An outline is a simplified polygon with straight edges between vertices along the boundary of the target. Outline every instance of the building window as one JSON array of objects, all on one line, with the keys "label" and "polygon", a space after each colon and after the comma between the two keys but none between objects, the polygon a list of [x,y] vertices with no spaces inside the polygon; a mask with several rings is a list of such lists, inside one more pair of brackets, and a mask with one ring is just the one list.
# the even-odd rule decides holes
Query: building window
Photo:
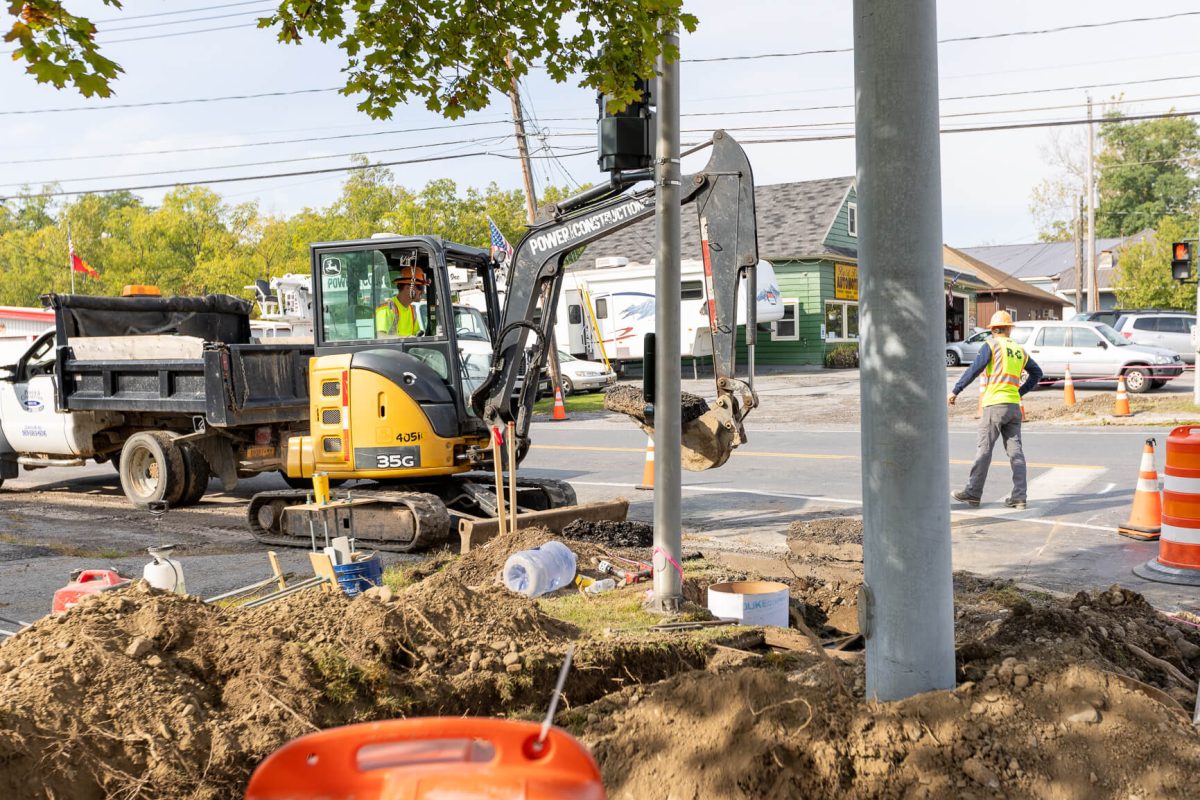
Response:
[{"label": "building window", "polygon": [[783,318],[771,323],[771,341],[798,341],[799,337],[797,319],[798,319],[799,301],[795,298],[785,298],[781,301],[783,305]]},{"label": "building window", "polygon": [[857,341],[859,336],[859,306],[858,302],[834,301],[826,301],[824,319],[825,337],[826,341]]},{"label": "building window", "polygon": [[849,236],[853,237],[857,237],[857,207],[856,203],[848,203],[848,214],[847,218],[848,232]]},{"label": "building window", "polygon": [[1007,314],[1008,312],[1014,322],[1018,320],[1018,311],[1014,308],[1006,308]]}]

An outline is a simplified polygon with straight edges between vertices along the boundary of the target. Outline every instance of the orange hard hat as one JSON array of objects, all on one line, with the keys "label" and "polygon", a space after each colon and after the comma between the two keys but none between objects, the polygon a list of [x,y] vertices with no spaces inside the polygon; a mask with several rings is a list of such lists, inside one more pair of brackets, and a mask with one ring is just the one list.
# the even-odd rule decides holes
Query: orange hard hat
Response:
[{"label": "orange hard hat", "polygon": [[992,316],[988,327],[992,329],[1008,327],[1012,327],[1014,323],[1012,316],[1006,311],[1000,310],[995,312]]},{"label": "orange hard hat", "polygon": [[404,266],[391,273],[391,281],[396,284],[413,284],[421,286],[428,286],[430,282],[427,278],[423,268],[415,266]]}]

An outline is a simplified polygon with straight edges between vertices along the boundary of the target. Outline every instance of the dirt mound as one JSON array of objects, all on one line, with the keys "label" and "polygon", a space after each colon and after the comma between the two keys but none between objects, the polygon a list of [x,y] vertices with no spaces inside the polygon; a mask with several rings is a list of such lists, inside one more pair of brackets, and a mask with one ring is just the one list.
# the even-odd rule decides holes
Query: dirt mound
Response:
[{"label": "dirt mound", "polygon": [[610,799],[661,797],[666,786],[676,798],[848,797],[861,798],[1064,797],[1192,797],[1192,776],[1200,765],[1200,738],[1184,715],[1166,710],[1158,701],[1112,676],[1084,666],[1046,668],[1017,663],[1007,665],[1025,679],[1017,685],[964,684],[954,691],[931,692],[898,703],[878,704],[839,693],[816,669],[795,673],[744,667],[719,674],[692,671],[653,687],[628,690],[575,712],[579,732],[599,762]]},{"label": "dirt mound", "polygon": [[827,544],[852,544],[863,545],[863,522],[861,516],[838,516],[811,520],[796,520],[789,525],[787,536],[789,540],[796,539],[805,542],[813,542]]},{"label": "dirt mound", "polygon": [[636,548],[647,548],[653,546],[653,526],[646,523],[634,521],[597,521],[577,520],[563,528],[563,535],[569,538],[602,544],[611,547]]}]

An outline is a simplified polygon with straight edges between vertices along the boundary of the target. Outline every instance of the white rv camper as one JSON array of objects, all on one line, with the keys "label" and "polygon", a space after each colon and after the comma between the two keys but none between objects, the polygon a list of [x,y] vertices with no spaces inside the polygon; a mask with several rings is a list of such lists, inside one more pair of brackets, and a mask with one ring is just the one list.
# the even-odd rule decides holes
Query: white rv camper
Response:
[{"label": "white rv camper", "polygon": [[[644,352],[644,335],[655,330],[655,265],[630,263],[624,258],[600,258],[595,267],[568,271],[564,277],[555,322],[555,335],[560,348],[580,358],[618,362],[642,360]],[[702,261],[689,259],[681,262],[681,356],[711,355],[703,265]],[[768,261],[759,261],[756,271],[757,297],[757,323],[767,323],[781,319],[785,313],[774,269]],[[738,293],[738,324],[746,323],[746,283],[744,279]]]}]

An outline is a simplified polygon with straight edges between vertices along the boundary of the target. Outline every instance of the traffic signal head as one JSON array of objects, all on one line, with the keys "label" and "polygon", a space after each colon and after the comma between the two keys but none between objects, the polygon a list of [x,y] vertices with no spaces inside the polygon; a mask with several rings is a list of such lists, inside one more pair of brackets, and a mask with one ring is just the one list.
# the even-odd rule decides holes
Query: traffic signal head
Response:
[{"label": "traffic signal head", "polygon": [[1171,267],[1174,280],[1182,282],[1189,279],[1191,272],[1191,244],[1187,242],[1174,242],[1172,245],[1172,256]]}]

